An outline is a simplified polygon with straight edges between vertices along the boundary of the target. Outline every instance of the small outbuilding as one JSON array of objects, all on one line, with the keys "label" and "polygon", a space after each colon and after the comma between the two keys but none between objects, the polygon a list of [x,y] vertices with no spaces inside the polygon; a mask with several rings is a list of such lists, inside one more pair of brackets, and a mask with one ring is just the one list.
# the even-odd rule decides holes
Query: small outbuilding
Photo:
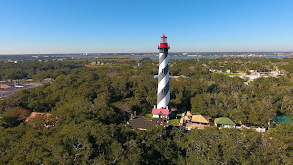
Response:
[{"label": "small outbuilding", "polygon": [[213,120],[212,121],[211,117],[200,115],[192,115],[191,117],[191,121],[190,123],[186,123],[186,129],[189,130],[195,128],[202,129],[206,127],[208,127],[212,125],[214,125]]},{"label": "small outbuilding", "polygon": [[209,125],[210,123],[210,121],[211,117],[200,115],[192,115],[192,120],[191,118],[192,123],[196,123],[202,125]]},{"label": "small outbuilding", "polygon": [[153,118],[162,118],[169,119],[169,113],[170,113],[169,109],[166,109],[162,107],[163,108],[156,109],[158,108],[155,108],[152,110]]},{"label": "small outbuilding", "polygon": [[221,118],[216,118],[214,121],[216,127],[229,128],[235,128],[236,125],[230,118],[226,117],[219,117]]}]

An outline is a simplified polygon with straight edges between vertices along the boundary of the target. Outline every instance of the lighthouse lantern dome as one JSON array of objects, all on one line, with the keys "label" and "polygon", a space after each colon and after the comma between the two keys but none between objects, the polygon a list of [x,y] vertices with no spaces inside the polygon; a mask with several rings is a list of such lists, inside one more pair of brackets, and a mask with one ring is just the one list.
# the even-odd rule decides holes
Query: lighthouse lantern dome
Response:
[{"label": "lighthouse lantern dome", "polygon": [[161,43],[167,43],[167,38],[163,33],[163,36],[161,38]]},{"label": "lighthouse lantern dome", "polygon": [[161,42],[159,46],[158,47],[159,49],[162,48],[164,49],[165,48],[169,49],[170,48],[167,41],[167,37],[163,34],[163,36],[161,38]]}]

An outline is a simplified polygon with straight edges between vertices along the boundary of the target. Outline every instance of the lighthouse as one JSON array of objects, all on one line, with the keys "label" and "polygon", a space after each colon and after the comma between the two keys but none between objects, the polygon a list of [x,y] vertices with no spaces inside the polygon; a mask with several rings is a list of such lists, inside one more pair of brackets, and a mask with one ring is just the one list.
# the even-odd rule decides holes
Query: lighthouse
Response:
[{"label": "lighthouse", "polygon": [[159,57],[159,64],[158,79],[158,83],[157,102],[157,108],[163,108],[168,109],[169,104],[170,100],[169,78],[168,57],[168,49],[170,48],[168,45],[167,41],[167,37],[163,34],[163,35],[161,38],[161,42],[158,48],[160,52]]},{"label": "lighthouse", "polygon": [[153,117],[158,118],[165,117],[163,118],[168,118],[169,112],[170,93],[169,82],[169,77],[168,58],[168,49],[170,49],[170,48],[167,41],[167,37],[163,34],[163,36],[161,38],[161,42],[158,48],[160,52],[159,55],[159,62],[158,81],[157,101],[157,107],[153,107],[155,108],[152,110]]}]

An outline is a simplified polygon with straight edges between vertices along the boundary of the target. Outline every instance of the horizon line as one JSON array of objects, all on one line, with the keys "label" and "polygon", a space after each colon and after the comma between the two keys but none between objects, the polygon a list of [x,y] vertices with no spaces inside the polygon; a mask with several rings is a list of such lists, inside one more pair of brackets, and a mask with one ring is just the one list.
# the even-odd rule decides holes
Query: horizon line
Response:
[{"label": "horizon line", "polygon": [[[74,53],[10,53],[0,54],[1,55],[38,55],[61,54],[96,54],[128,54],[145,53],[159,53],[157,52],[76,52]],[[293,49],[292,51],[177,51],[171,52],[171,51],[168,53],[293,53]]]}]

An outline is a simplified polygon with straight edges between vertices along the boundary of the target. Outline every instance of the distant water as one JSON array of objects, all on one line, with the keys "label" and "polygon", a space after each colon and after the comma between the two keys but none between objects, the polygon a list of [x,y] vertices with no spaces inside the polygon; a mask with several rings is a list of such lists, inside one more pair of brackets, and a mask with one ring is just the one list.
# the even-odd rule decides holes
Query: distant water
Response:
[{"label": "distant water", "polygon": [[[222,56],[169,56],[169,59],[206,59],[223,58],[230,58],[228,57],[235,58],[290,58],[293,56],[230,56],[226,57]],[[157,56],[152,56],[148,57],[133,57],[130,59],[136,59],[151,58],[149,59],[156,60],[160,58]]]}]

